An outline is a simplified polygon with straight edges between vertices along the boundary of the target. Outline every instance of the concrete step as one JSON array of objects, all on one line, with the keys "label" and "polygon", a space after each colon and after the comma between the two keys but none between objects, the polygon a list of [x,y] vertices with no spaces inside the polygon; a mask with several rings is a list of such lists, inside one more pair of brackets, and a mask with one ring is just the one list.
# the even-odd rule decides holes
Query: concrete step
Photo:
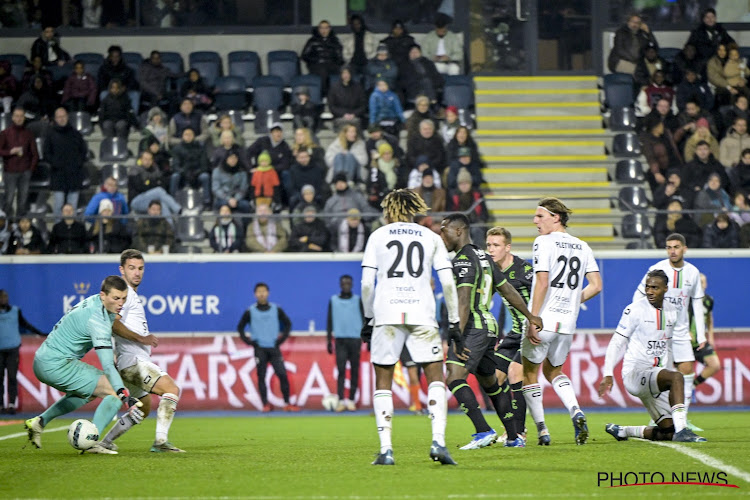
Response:
[{"label": "concrete step", "polygon": [[522,103],[543,102],[547,103],[560,102],[568,102],[591,101],[597,100],[599,95],[599,90],[595,88],[578,89],[556,88],[551,89],[507,89],[497,90],[487,89],[475,91],[475,99],[477,104],[490,103]]},{"label": "concrete step", "polygon": [[[569,232],[580,238],[586,239],[590,237],[601,237],[606,238],[613,237],[615,232],[613,224],[603,223],[589,223],[583,222],[575,224],[571,222],[568,227]],[[531,219],[525,222],[503,221],[502,219],[496,219],[497,224],[508,229],[511,233],[514,243],[520,238],[528,238],[532,240],[539,235],[537,228],[531,221]]]},{"label": "concrete step", "polygon": [[608,159],[607,155],[601,154],[594,154],[584,155],[573,154],[569,155],[487,155],[482,158],[489,163],[493,162],[502,163],[513,163],[536,162],[544,163],[545,162],[555,163],[564,162],[600,162]]},{"label": "concrete step", "polygon": [[513,89],[520,90],[549,89],[556,89],[560,88],[571,89],[597,89],[598,77],[594,76],[562,76],[540,77],[527,77],[523,76],[519,77],[478,76],[473,78],[477,90],[509,90]]},{"label": "concrete step", "polygon": [[586,140],[601,140],[607,138],[611,141],[612,134],[609,130],[601,128],[585,128],[577,129],[573,128],[567,129],[556,128],[544,129],[500,129],[491,127],[492,123],[490,120],[484,120],[486,124],[485,128],[479,128],[472,131],[473,137],[485,140],[506,140],[511,137],[518,140],[536,138],[543,136],[545,140],[570,140],[573,135],[575,139]]},{"label": "concrete step", "polygon": [[520,138],[516,140],[494,141],[478,141],[479,149],[484,156],[507,155],[542,155],[546,156],[557,155],[600,155],[605,153],[605,141],[601,140],[539,140],[526,140]]},{"label": "concrete step", "polygon": [[574,130],[577,129],[584,129],[589,130],[602,128],[602,119],[600,114],[596,113],[585,114],[580,113],[575,115],[565,116],[548,114],[537,116],[517,116],[513,115],[499,116],[477,116],[479,130],[487,129],[488,130],[554,130],[556,134],[562,128]]},{"label": "concrete step", "polygon": [[612,203],[613,193],[605,190],[591,190],[587,192],[583,190],[557,189],[553,190],[547,189],[505,189],[498,189],[485,197],[488,208],[493,215],[522,215],[527,214],[532,217],[540,199],[546,196],[555,196],[559,198],[579,216],[608,214],[612,212]]},{"label": "concrete step", "polygon": [[582,167],[578,168],[489,168],[483,170],[484,178],[490,186],[497,184],[507,186],[511,183],[526,183],[536,185],[543,183],[576,183],[580,186],[592,182],[608,182],[608,172],[606,168],[598,167]]},{"label": "concrete step", "polygon": [[577,102],[497,102],[476,104],[476,113],[478,117],[512,116],[519,117],[554,116],[556,117],[565,116],[590,115],[600,115],[600,105],[598,101],[581,101]]}]

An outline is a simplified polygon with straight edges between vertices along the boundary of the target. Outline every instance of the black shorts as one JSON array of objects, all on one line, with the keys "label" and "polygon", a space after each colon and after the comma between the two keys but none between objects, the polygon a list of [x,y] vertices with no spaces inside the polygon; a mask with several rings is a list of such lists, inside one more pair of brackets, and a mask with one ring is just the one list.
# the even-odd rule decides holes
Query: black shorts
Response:
[{"label": "black shorts", "polygon": [[520,352],[522,335],[517,333],[510,333],[499,343],[495,349],[494,356],[496,368],[507,375],[509,366],[511,362],[521,363],[521,356]]},{"label": "black shorts", "polygon": [[480,330],[472,329],[466,331],[464,335],[464,346],[470,350],[469,359],[465,361],[459,360],[454,351],[453,342],[449,346],[449,350],[447,358],[447,362],[464,366],[470,373],[481,376],[487,376],[495,374],[494,346],[497,339],[495,336],[491,336],[487,330]]},{"label": "black shorts", "polygon": [[696,360],[705,365],[705,358],[716,354],[712,345],[707,342],[703,349],[698,349],[698,346],[694,347],[694,352]]}]

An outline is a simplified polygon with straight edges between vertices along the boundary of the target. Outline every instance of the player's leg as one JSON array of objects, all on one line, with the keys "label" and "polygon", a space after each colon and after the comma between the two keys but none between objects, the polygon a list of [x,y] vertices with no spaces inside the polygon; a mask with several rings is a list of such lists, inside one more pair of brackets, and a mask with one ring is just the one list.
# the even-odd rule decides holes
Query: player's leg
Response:
[{"label": "player's leg", "polygon": [[374,327],[371,342],[371,360],[375,372],[376,384],[373,396],[373,407],[380,444],[380,451],[373,465],[394,465],[392,439],[393,400],[392,390],[394,367],[399,358],[405,342],[407,334],[405,327],[398,325],[379,325]]},{"label": "player's leg", "polygon": [[[10,350],[0,350],[0,408],[2,409],[2,413],[6,413],[7,409],[7,405],[5,403],[3,398],[5,393],[4,388],[5,387],[4,383],[6,367],[8,366],[8,361]],[[14,402],[14,399],[9,401]]]},{"label": "player's leg", "polygon": [[267,368],[270,358],[268,351],[268,349],[259,347],[254,349],[257,360],[256,368],[258,384],[258,391],[263,405],[262,412],[268,412],[272,411],[272,406],[268,403],[267,394],[266,378]]},{"label": "player's leg", "polygon": [[672,349],[674,364],[678,371],[683,374],[684,380],[683,388],[685,393],[684,395],[686,412],[689,408],[693,389],[693,384],[695,377],[695,356],[690,338],[685,339],[681,338],[673,338],[672,345]]},{"label": "player's leg", "polygon": [[506,442],[515,442],[518,436],[515,429],[514,414],[509,386],[507,383],[501,386],[497,383],[497,379],[494,374],[482,375],[480,367],[477,372],[476,377],[482,389],[489,398],[495,410],[505,429]]},{"label": "player's leg", "polygon": [[555,392],[568,410],[573,423],[576,444],[581,445],[586,443],[589,434],[586,417],[579,405],[573,386],[569,378],[562,371],[562,367],[568,355],[573,335],[557,335],[552,339],[547,357],[544,362],[542,367],[545,377],[551,382]]},{"label": "player's leg", "polygon": [[525,401],[537,428],[539,445],[550,445],[551,439],[545,421],[543,402],[543,392],[538,381],[539,367],[547,356],[550,340],[555,333],[542,330],[539,334],[541,341],[538,345],[533,345],[525,335],[522,340],[521,349],[523,372],[523,381],[522,390]]},{"label": "player's leg", "polygon": [[422,411],[422,403],[420,399],[420,391],[421,387],[419,370],[417,364],[412,361],[407,367],[407,372],[409,387],[411,405],[410,406],[410,410],[421,415]]},{"label": "player's leg", "polygon": [[508,370],[508,377],[511,390],[511,395],[513,399],[514,411],[517,434],[522,437],[525,442],[526,436],[526,429],[525,424],[527,407],[526,400],[523,394],[522,388],[523,384],[523,367],[521,363],[520,349],[514,357],[514,361],[510,363]]},{"label": "player's leg", "polygon": [[711,344],[707,344],[702,350],[694,350],[696,360],[702,363],[704,367],[700,374],[696,376],[693,385],[696,387],[717,373],[721,369],[720,360],[718,355]]},{"label": "player's leg", "polygon": [[339,403],[336,409],[337,412],[344,411],[345,407],[344,401],[345,397],[346,365],[347,358],[346,345],[345,339],[340,339],[336,338],[335,350],[336,364],[338,372],[337,385],[337,394],[339,399]]},{"label": "player's leg", "polygon": [[[507,336],[498,346],[494,353],[493,359],[495,363],[495,376],[500,392],[493,398],[493,396],[497,391],[491,387],[486,388],[483,383],[482,386],[488,396],[492,399],[493,405],[505,428],[506,432],[501,436],[500,441],[504,444],[509,441],[515,441],[517,438],[517,430],[515,422],[517,407],[514,403],[507,375],[512,360],[509,356],[510,352],[506,347],[508,339]],[[509,433],[508,426],[513,427]]]},{"label": "player's leg", "polygon": [[[18,390],[17,374],[19,366],[20,352],[20,348],[10,349],[9,351],[6,364],[8,377],[7,388],[8,392],[7,413],[12,414],[16,413],[15,405],[17,400]],[[0,388],[3,387],[1,380],[0,382]]]},{"label": "player's leg", "polygon": [[352,411],[356,411],[356,396],[358,388],[360,367],[361,345],[361,340],[358,338],[348,339],[347,357],[350,367],[350,384],[347,410]]},{"label": "player's leg", "polygon": [[670,404],[667,389],[662,392],[657,379],[661,368],[649,368],[636,370],[623,374],[623,384],[626,391],[633,396],[639,398],[650,416],[656,424],[651,426],[624,426],[610,423],[605,425],[605,431],[619,441],[624,441],[631,437],[654,440],[666,440],[671,439],[671,434],[666,438],[669,429],[673,433]]},{"label": "player's leg", "polygon": [[284,402],[285,402],[284,411],[299,411],[299,407],[290,403],[290,385],[282,354],[280,348],[276,348],[269,351],[270,353],[270,362],[280,383],[280,388]]},{"label": "player's leg", "polygon": [[184,452],[170,443],[168,438],[169,430],[173,421],[179,400],[180,390],[175,381],[168,375],[164,374],[157,380],[156,384],[152,387],[151,392],[161,397],[157,410],[157,418],[155,438],[151,451]]}]

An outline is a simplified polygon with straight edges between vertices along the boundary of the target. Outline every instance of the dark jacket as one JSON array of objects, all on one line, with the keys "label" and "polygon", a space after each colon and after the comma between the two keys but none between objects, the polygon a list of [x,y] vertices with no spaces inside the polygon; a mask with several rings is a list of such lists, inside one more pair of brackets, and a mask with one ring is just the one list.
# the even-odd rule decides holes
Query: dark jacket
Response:
[{"label": "dark jacket", "polygon": [[97,81],[99,91],[104,91],[109,89],[109,85],[112,79],[117,79],[121,81],[126,90],[131,91],[139,90],[139,85],[134,72],[122,59],[117,65],[112,64],[108,57],[98,70]]},{"label": "dark jacket", "polygon": [[70,60],[70,55],[60,47],[59,39],[56,35],[51,41],[44,41],[41,37],[37,38],[32,45],[30,61],[37,56],[41,57],[44,65],[57,64],[57,61],[49,62],[49,48],[50,46],[57,57],[57,60],[68,61]]},{"label": "dark jacket", "polygon": [[166,90],[166,80],[173,75],[167,67],[163,65],[155,66],[148,59],[141,64],[139,77],[142,92],[153,97],[157,97],[163,95]]},{"label": "dark jacket", "polygon": [[87,105],[92,106],[95,104],[97,96],[97,85],[94,79],[90,74],[86,73],[80,76],[74,73],[66,81],[64,85],[62,99],[62,105],[71,99],[86,99]]},{"label": "dark jacket", "polygon": [[64,127],[60,127],[56,124],[48,128],[43,150],[45,159],[52,167],[51,186],[51,191],[79,191],[87,174],[84,164],[87,157],[88,149],[85,141],[80,133],[69,123]]},{"label": "dark jacket", "polygon": [[16,79],[11,73],[11,65],[9,61],[5,60],[0,60],[0,66],[5,72],[3,76],[0,76],[0,97],[13,97],[15,101],[19,94],[21,89],[18,81]]},{"label": "dark jacket", "polygon": [[164,245],[173,246],[175,239],[174,230],[164,217],[160,218],[143,218],[138,220],[132,241],[133,247],[146,253],[150,244],[160,251]]},{"label": "dark jacket", "polygon": [[659,47],[653,33],[640,30],[634,35],[626,25],[622,25],[615,33],[614,45],[608,57],[608,67],[611,72],[616,72],[616,66],[621,59],[635,64],[642,55],[645,48],[650,42]]},{"label": "dark jacket", "polygon": [[308,184],[313,186],[316,192],[316,196],[322,199],[325,183],[326,168],[321,164],[311,158],[310,162],[306,167],[296,162],[290,167],[290,184],[291,192],[287,194],[291,197],[295,195],[300,195],[302,187]]},{"label": "dark jacket", "polygon": [[676,93],[676,101],[678,109],[681,111],[685,108],[687,101],[693,98],[697,99],[702,109],[713,109],[714,101],[714,96],[708,85],[704,82],[697,80],[693,83],[684,80],[675,87]]},{"label": "dark jacket", "polygon": [[727,228],[723,230],[718,227],[715,221],[710,224],[705,226],[703,232],[702,248],[739,248],[739,229],[734,221],[730,220]]},{"label": "dark jacket", "polygon": [[[289,242],[288,251],[295,252],[301,252],[330,251],[330,234],[326,225],[322,220],[316,217],[312,223],[305,222],[303,218],[293,226]],[[309,247],[310,243],[320,246],[322,250],[316,250]],[[300,242],[299,239],[306,236],[308,238],[306,242]]]},{"label": "dark jacket", "polygon": [[95,253],[102,253],[119,254],[123,251],[131,246],[131,237],[125,225],[118,219],[110,219],[105,226],[105,230],[103,236],[103,245],[100,249],[100,233],[101,221],[97,220],[91,227],[88,233],[89,241],[92,246]]},{"label": "dark jacket", "polygon": [[187,182],[192,183],[196,181],[199,174],[205,172],[209,171],[208,161],[204,147],[195,141],[188,143],[182,142],[172,149],[173,160],[172,165],[174,172],[179,173],[185,178]]},{"label": "dark jacket", "polygon": [[367,108],[367,100],[363,89],[361,85],[352,81],[346,86],[340,81],[331,85],[327,96],[329,108],[334,118],[338,118],[348,113],[353,114],[359,118],[363,116]]},{"label": "dark jacket", "polygon": [[674,230],[670,230],[666,225],[667,217],[664,213],[657,216],[654,226],[654,239],[656,248],[665,248],[667,236],[673,233],[680,233],[685,237],[688,248],[700,248],[702,244],[702,232],[700,228],[693,219],[688,216],[684,215],[676,221]]},{"label": "dark jacket", "polygon": [[[229,224],[225,224],[218,222],[213,227],[209,233],[209,243],[216,253],[223,253],[226,249],[230,252],[238,252],[242,250],[243,241],[245,237],[242,225],[233,219]],[[230,227],[234,227],[234,238],[230,239]]]},{"label": "dark jacket", "polygon": [[705,82],[706,78],[705,72],[706,68],[706,61],[701,60],[699,55],[697,53],[693,59],[689,59],[685,56],[684,49],[676,55],[672,67],[672,82],[676,85],[683,81],[685,76],[685,72],[689,69],[693,71]]},{"label": "dark jacket", "polygon": [[484,181],[482,175],[481,168],[481,164],[472,160],[468,165],[464,165],[458,160],[454,160],[449,167],[445,189],[450,190],[457,189],[457,178],[460,168],[466,168],[471,175],[472,179],[472,188],[478,190]]},{"label": "dark jacket", "polygon": [[379,79],[385,80],[388,84],[390,89],[393,90],[397,88],[399,72],[398,64],[391,58],[381,61],[376,57],[368,61],[365,71],[366,73],[366,81],[365,83],[367,90],[373,89]]},{"label": "dark jacket", "polygon": [[696,192],[703,189],[707,181],[710,174],[714,173],[718,174],[721,180],[721,187],[727,191],[729,188],[729,178],[723,165],[710,154],[707,162],[702,162],[697,156],[682,168],[682,177],[683,181],[682,185]]},{"label": "dark jacket", "polygon": [[247,154],[251,166],[257,165],[257,156],[264,151],[268,151],[271,157],[271,163],[277,172],[281,172],[290,168],[292,160],[292,153],[288,144],[283,139],[278,145],[273,146],[270,137],[266,135],[258,138],[255,142],[248,147]]},{"label": "dark jacket", "polygon": [[408,61],[404,66],[404,71],[400,72],[400,78],[408,100],[413,100],[419,95],[424,95],[434,101],[442,91],[444,83],[443,76],[438,72],[434,63],[423,56],[416,59]]},{"label": "dark jacket", "polygon": [[305,62],[309,68],[316,65],[332,65],[339,66],[343,64],[342,46],[338,38],[332,28],[328,37],[324,38],[320,35],[317,26],[312,29],[312,36],[307,41],[302,51],[301,57]]},{"label": "dark jacket", "polygon": [[[38,163],[39,157],[34,136],[27,128],[23,126],[19,127],[13,124],[0,133],[0,156],[3,160],[3,168],[5,172],[12,173],[18,173],[30,170],[34,171]],[[16,147],[23,147],[23,152],[21,156],[15,154],[11,155],[10,150]]]},{"label": "dark jacket", "polygon": [[429,164],[441,175],[447,166],[445,150],[441,137],[436,132],[431,138],[426,139],[420,135],[409,140],[407,144],[406,161],[408,168],[414,168],[417,157],[421,155],[426,155],[429,159]]},{"label": "dark jacket", "polygon": [[130,99],[126,92],[122,92],[118,95],[108,93],[101,103],[99,114],[100,123],[110,120],[113,121],[125,120],[132,126],[137,126],[138,122],[133,112]]},{"label": "dark jacket", "polygon": [[54,254],[79,254],[88,253],[88,237],[84,224],[78,221],[73,221],[70,226],[64,221],[60,221],[54,225],[51,232],[47,249],[47,253]]},{"label": "dark jacket", "polygon": [[135,166],[129,173],[128,178],[128,201],[131,202],[133,198],[151,189],[158,187],[169,189],[165,181],[163,173],[154,161],[151,167],[147,169],[139,165]]},{"label": "dark jacket", "polygon": [[701,60],[706,61],[714,55],[719,45],[727,45],[736,42],[728,33],[721,24],[717,23],[710,28],[703,23],[697,27],[691,33],[687,43],[695,46],[698,56]]},{"label": "dark jacket", "polygon": [[380,41],[386,44],[391,59],[395,62],[399,69],[408,63],[410,49],[415,43],[414,38],[406,32],[405,27],[402,35],[398,37],[393,37],[392,34]]}]

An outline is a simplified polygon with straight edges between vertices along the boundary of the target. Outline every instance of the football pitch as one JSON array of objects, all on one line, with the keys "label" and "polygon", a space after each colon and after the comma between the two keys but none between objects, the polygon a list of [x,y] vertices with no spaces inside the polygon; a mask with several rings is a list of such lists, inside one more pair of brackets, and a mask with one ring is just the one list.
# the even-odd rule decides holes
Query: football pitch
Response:
[{"label": "football pitch", "polygon": [[[512,449],[496,446],[464,452],[456,448],[469,442],[472,428],[466,416],[453,412],[448,419],[447,445],[459,466],[441,466],[429,460],[430,418],[397,412],[393,421],[395,468],[370,465],[379,446],[373,417],[364,411],[353,414],[304,413],[297,415],[190,416],[177,414],[169,439],[188,453],[182,454],[155,454],[148,451],[154,436],[155,420],[153,416],[118,440],[120,455],[79,455],[67,442],[65,430],[73,419],[53,420],[43,436],[43,449],[37,450],[28,444],[20,422],[0,426],[0,498],[113,498],[298,499],[453,498],[457,499],[510,498],[662,497],[696,498],[749,496],[750,492],[750,414],[746,411],[693,411],[690,420],[704,428],[708,443],[659,445],[639,440],[618,442],[603,431],[605,422],[639,425],[649,420],[645,412],[609,413],[593,412],[588,414],[591,436],[586,446],[574,445],[573,427],[566,413],[548,413],[547,421],[552,437],[552,446],[538,447],[532,429],[527,449]],[[710,484],[669,484],[610,487],[637,482],[714,483]],[[500,426],[495,415],[487,413],[488,422]]]}]

